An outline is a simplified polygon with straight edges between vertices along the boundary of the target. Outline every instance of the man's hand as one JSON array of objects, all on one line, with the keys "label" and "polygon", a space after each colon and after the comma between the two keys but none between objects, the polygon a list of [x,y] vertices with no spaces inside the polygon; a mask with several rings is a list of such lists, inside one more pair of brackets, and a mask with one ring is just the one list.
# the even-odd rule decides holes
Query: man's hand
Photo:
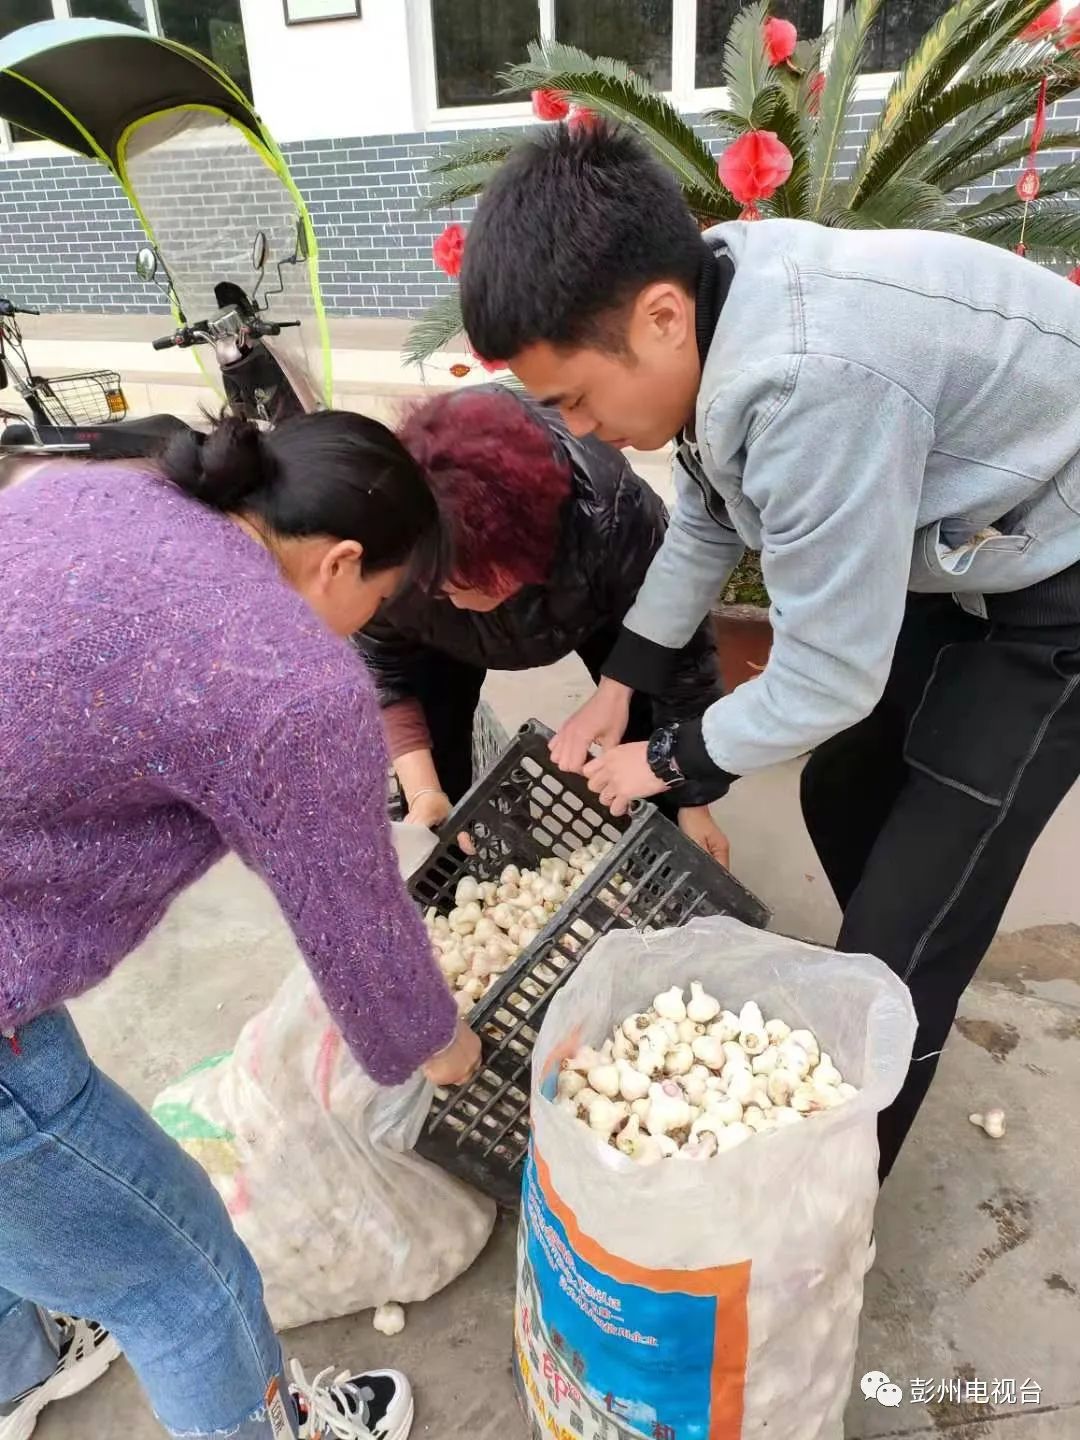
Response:
[{"label": "man's hand", "polygon": [[447,795],[442,791],[428,790],[419,794],[410,807],[405,817],[405,823],[423,826],[433,831],[438,829],[451,813],[451,803]]},{"label": "man's hand", "polygon": [[625,814],[631,801],[637,798],[647,798],[663,792],[668,788],[653,772],[647,761],[647,741],[616,746],[583,767],[590,788],[615,817]]},{"label": "man's hand", "polygon": [[728,868],[730,864],[730,846],[726,834],[716,825],[707,806],[680,808],[678,815],[679,829],[722,866]]},{"label": "man's hand", "polygon": [[454,1039],[448,1047],[438,1053],[422,1067],[425,1077],[436,1086],[454,1086],[463,1084],[469,1080],[479,1067],[481,1060],[481,1046],[479,1038],[462,1018],[458,1023]]},{"label": "man's hand", "polygon": [[596,744],[605,751],[619,744],[627,727],[632,689],[603,676],[595,692],[559,730],[551,740],[549,748],[553,761],[562,771],[583,774],[591,745]]}]

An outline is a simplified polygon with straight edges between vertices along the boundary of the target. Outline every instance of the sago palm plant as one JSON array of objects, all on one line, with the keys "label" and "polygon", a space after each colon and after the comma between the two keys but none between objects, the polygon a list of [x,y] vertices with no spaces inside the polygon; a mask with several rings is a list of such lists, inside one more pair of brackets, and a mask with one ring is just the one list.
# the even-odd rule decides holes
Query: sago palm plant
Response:
[{"label": "sago palm plant", "polygon": [[[764,216],[795,217],[833,226],[944,229],[1010,248],[1023,242],[1031,259],[1054,264],[1080,255],[1080,206],[1070,193],[1080,188],[1080,162],[1072,161],[1041,172],[1038,198],[1026,205],[1011,184],[971,200],[967,192],[985,177],[1023,164],[1033,143],[1024,123],[1034,116],[1041,86],[1048,106],[1080,87],[1080,28],[1042,0],[957,0],[930,29],[899,72],[848,176],[838,174],[847,118],[869,32],[883,0],[856,0],[834,32],[811,44],[803,42],[780,64],[767,38],[768,0],[757,0],[736,14],[723,55],[727,108],[706,113],[702,119],[724,142],[752,132],[772,132],[791,154],[790,176],[756,209]],[[720,180],[711,147],[666,99],[620,61],[594,57],[562,43],[530,44],[528,60],[509,69],[504,76],[508,90],[543,92],[633,128],[679,179],[688,205],[703,225],[737,217],[744,208]],[[455,147],[432,167],[431,208],[450,205],[482,191],[517,139],[515,132],[488,132]],[[413,327],[406,354],[420,363],[461,331],[457,293],[439,300]],[[1050,125],[1037,145],[1039,152],[1079,147],[1076,131]]]}]

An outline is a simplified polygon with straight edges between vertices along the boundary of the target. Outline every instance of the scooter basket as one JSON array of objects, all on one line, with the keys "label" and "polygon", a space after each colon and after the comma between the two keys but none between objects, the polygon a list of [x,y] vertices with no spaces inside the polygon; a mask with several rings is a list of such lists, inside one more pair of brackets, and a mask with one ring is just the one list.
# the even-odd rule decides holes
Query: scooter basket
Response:
[{"label": "scooter basket", "polygon": [[409,880],[410,893],[423,906],[449,911],[457,884],[465,873],[493,879],[509,862],[535,868],[543,856],[562,856],[603,837],[613,848],[470,1013],[469,1022],[482,1041],[482,1065],[472,1080],[456,1089],[438,1088],[416,1150],[507,1206],[516,1205],[529,1138],[529,1074],[533,1047],[551,998],[574,971],[599,936],[614,928],[662,929],[679,926],[694,916],[726,914],[760,927],[770,919],[768,909],[649,803],[637,801],[628,816],[617,819],[602,811],[582,778],[558,771],[547,752],[551,731],[533,719],[524,725],[501,758],[460,803],[442,829],[449,838],[467,832],[476,848],[476,857],[466,856],[453,839],[443,842]]},{"label": "scooter basket", "polygon": [[103,424],[121,420],[127,415],[128,407],[118,372],[103,370],[83,374],[48,378],[37,376],[33,378],[33,395],[52,424],[60,426],[68,425]]}]

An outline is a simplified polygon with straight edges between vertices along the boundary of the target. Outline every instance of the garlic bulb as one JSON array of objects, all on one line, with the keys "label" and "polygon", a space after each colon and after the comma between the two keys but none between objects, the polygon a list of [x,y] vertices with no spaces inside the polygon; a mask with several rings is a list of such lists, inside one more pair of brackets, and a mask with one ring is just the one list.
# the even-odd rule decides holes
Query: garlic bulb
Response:
[{"label": "garlic bulb", "polygon": [[753,1057],[751,1068],[755,1075],[767,1075],[771,1073],[777,1068],[779,1061],[779,1053],[777,1048],[770,1044],[765,1050]]},{"label": "garlic bulb", "polygon": [[391,1302],[379,1306],[375,1311],[373,1317],[373,1328],[380,1333],[387,1336],[395,1336],[404,1330],[406,1322],[405,1311],[401,1305]]},{"label": "garlic bulb", "polygon": [[816,1065],[820,1057],[820,1048],[816,1036],[809,1029],[793,1029],[788,1039],[790,1043],[800,1046]]},{"label": "garlic bulb", "polygon": [[[765,1023],[757,1002],[748,1000],[737,1014],[723,1009],[698,980],[689,982],[689,1002],[677,985],[655,997],[652,1008],[625,1017],[601,1044],[584,1046],[562,1064],[554,1102],[592,1130],[600,1142],[611,1144],[638,1163],[652,1164],[671,1157],[703,1163],[749,1140],[808,1120],[858,1095],[809,1029],[792,1030],[778,1016]],[[478,935],[432,937],[442,965],[446,946],[458,947],[474,966],[484,967],[493,946],[498,952],[510,946],[503,934],[485,941],[485,928]],[[986,1118],[989,1134],[1003,1132],[1003,1116],[993,1111]],[[528,871],[522,877],[523,889],[532,883]],[[545,876],[557,873],[542,863]]]},{"label": "garlic bulb", "polygon": [[459,882],[455,891],[455,902],[458,907],[464,906],[466,903],[479,901],[481,893],[479,884],[473,876],[465,876]]},{"label": "garlic bulb", "polygon": [[620,1092],[620,1073],[616,1064],[610,1063],[591,1068],[587,1074],[588,1085],[600,1095],[612,1099],[616,1098]]},{"label": "garlic bulb", "polygon": [[622,1098],[631,1102],[644,1099],[648,1094],[651,1079],[634,1065],[625,1060],[618,1060],[616,1066],[618,1081],[618,1091]]},{"label": "garlic bulb", "polygon": [[629,1117],[629,1105],[623,1101],[617,1102],[599,1094],[588,1108],[588,1124],[591,1129],[606,1139]]},{"label": "garlic bulb", "polygon": [[822,1054],[820,1061],[811,1071],[811,1078],[816,1085],[835,1087],[842,1083],[842,1075],[832,1062],[829,1054]]},{"label": "garlic bulb", "polygon": [[706,994],[700,982],[694,981],[690,984],[691,998],[686,1007],[686,1018],[693,1023],[706,1025],[715,1020],[721,1009],[720,1002],[710,995]]},{"label": "garlic bulb", "polygon": [[669,1051],[665,1058],[664,1067],[667,1074],[673,1076],[685,1075],[692,1069],[695,1061],[695,1052],[689,1044],[680,1042]]},{"label": "garlic bulb", "polygon": [[678,1042],[691,1044],[694,1040],[705,1033],[705,1026],[697,1023],[688,1018],[677,1025]]},{"label": "garlic bulb", "polygon": [[726,1061],[722,1042],[717,1037],[706,1034],[695,1039],[690,1048],[693,1057],[700,1061],[711,1070],[718,1071],[722,1070]]},{"label": "garlic bulb", "polygon": [[739,1121],[723,1128],[717,1135],[717,1153],[723,1153],[732,1149],[749,1139],[753,1138],[754,1132],[750,1127]]},{"label": "garlic bulb", "polygon": [[722,1010],[718,1019],[707,1028],[709,1033],[717,1036],[723,1042],[733,1041],[737,1038],[740,1029],[738,1015],[728,1010]]},{"label": "garlic bulb", "polygon": [[650,1108],[645,1124],[650,1134],[658,1135],[689,1127],[691,1121],[690,1108],[679,1086],[673,1081],[666,1081],[662,1085],[654,1083],[650,1088],[649,1094]]},{"label": "garlic bulb", "polygon": [[999,1108],[994,1108],[984,1114],[974,1113],[969,1116],[970,1122],[982,1129],[989,1136],[994,1139],[1001,1139],[1005,1132],[1005,1112]]},{"label": "garlic bulb", "polygon": [[661,1051],[655,1048],[644,1039],[639,1047],[635,1062],[636,1067],[643,1075],[654,1077],[660,1074],[663,1069],[666,1051]]},{"label": "garlic bulb", "polygon": [[653,1008],[661,1018],[678,1022],[687,1018],[687,1012],[683,997],[683,990],[675,985],[668,990],[654,997]]}]

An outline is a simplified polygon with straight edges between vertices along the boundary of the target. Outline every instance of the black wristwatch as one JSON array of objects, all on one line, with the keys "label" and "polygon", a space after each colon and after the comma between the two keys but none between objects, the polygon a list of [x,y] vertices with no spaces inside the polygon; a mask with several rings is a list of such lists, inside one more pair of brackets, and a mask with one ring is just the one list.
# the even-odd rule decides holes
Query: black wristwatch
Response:
[{"label": "black wristwatch", "polygon": [[686,778],[676,759],[679,725],[675,723],[655,729],[648,742],[647,749],[647,760],[650,768],[655,776],[671,789],[683,784]]}]

